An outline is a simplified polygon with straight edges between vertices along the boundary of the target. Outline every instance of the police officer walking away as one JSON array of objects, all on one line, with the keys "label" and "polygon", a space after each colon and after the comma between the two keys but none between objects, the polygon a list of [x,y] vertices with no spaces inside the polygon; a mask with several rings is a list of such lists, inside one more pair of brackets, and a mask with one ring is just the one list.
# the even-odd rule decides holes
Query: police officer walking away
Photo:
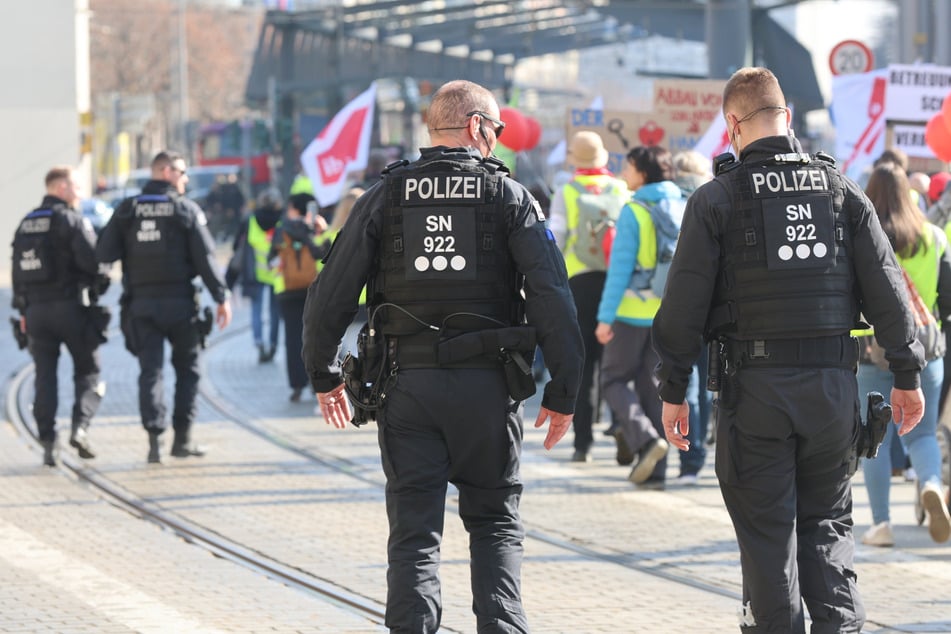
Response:
[{"label": "police officer walking away", "polygon": [[35,389],[33,409],[40,442],[44,449],[43,464],[55,467],[56,430],[55,419],[58,406],[58,383],[57,368],[61,344],[65,344],[73,360],[75,400],[73,404],[70,443],[84,460],[96,457],[86,431],[104,396],[105,384],[100,382],[100,365],[97,348],[103,341],[109,314],[95,305],[98,295],[108,287],[109,277],[100,275],[95,255],[96,237],[91,223],[78,212],[80,186],[73,168],[63,166],[50,169],[45,178],[46,193],[39,207],[28,214],[18,226],[13,243],[12,281],[13,287],[13,307],[21,312],[18,326],[21,333],[25,332],[30,352],[35,362]]},{"label": "police officer walking away", "polygon": [[166,338],[172,345],[171,359],[176,378],[172,426],[175,433],[170,455],[181,458],[204,455],[204,450],[193,442],[190,434],[195,415],[199,373],[198,357],[204,334],[211,328],[210,319],[203,322],[198,315],[198,290],[192,281],[199,274],[217,304],[216,322],[223,329],[231,320],[230,294],[218,270],[214,256],[214,242],[207,228],[206,216],[198,205],[184,196],[187,179],[185,160],[178,153],[163,151],[156,155],[151,164],[152,177],[140,195],[126,199],[120,204],[102,233],[96,252],[100,262],[122,261],[124,291],[122,324],[127,348],[140,360],[139,404],[142,423],[149,435],[148,463],[161,462],[159,438],[167,426],[164,398],[163,371]]},{"label": "police officer walking away", "polygon": [[803,601],[812,619],[812,632],[860,632],[866,613],[856,587],[850,471],[861,411],[855,374],[859,347],[849,333],[863,314],[874,326],[895,377],[891,400],[900,435],[916,426],[925,408],[918,378],[924,360],[898,266],[874,209],[859,187],[838,171],[830,157],[805,155],[789,128],[790,114],[776,77],[766,68],[743,68],[733,75],[724,88],[723,111],[739,163],[718,159],[718,175],[690,197],[662,303],[653,323],[653,342],[661,361],[658,367],[666,439],[681,450],[688,449],[688,407],[683,397],[704,336],[722,356],[715,471],[736,531],[743,574],[743,604],[739,621],[742,632],[805,632]]},{"label": "police officer walking away", "polygon": [[441,619],[438,565],[448,481],[459,490],[459,512],[470,539],[473,606],[479,632],[527,632],[529,627],[521,604],[520,575],[524,530],[517,510],[522,490],[519,468],[522,429],[519,402],[534,391],[530,356],[537,338],[553,378],[546,386],[536,428],[551,420],[544,447],[553,448],[570,426],[583,360],[583,346],[563,262],[539,206],[526,189],[507,177],[503,164],[491,154],[503,129],[496,100],[488,89],[459,79],[446,84],[433,96],[428,121],[432,144],[414,164],[395,163],[357,203],[328,255],[326,266],[309,292],[304,315],[304,359],[325,421],[341,429],[352,416],[336,358],[338,344],[356,312],[362,287],[367,283],[368,325],[361,337],[360,361],[373,386],[365,395],[363,378],[347,377],[347,392],[356,394],[357,422],[368,414],[377,416],[389,523],[386,625],[394,632],[436,632]]}]

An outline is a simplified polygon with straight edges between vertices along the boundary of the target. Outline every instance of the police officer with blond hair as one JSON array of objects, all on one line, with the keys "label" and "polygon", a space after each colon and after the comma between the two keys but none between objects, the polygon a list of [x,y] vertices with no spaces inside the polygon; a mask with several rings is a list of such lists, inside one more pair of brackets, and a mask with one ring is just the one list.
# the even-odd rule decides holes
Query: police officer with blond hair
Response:
[{"label": "police officer with blond hair", "polygon": [[[493,93],[469,81],[445,83],[432,98],[428,120],[432,143],[416,162],[393,164],[356,204],[332,248],[316,284],[310,288],[305,310],[303,356],[324,419],[340,428],[353,416],[344,385],[361,413],[374,406],[386,484],[386,504],[389,523],[386,624],[392,631],[432,633],[440,628],[441,611],[438,566],[448,482],[459,490],[459,513],[470,538],[473,607],[479,632],[528,632],[521,600],[520,577],[524,532],[518,510],[522,489],[519,467],[522,431],[519,401],[535,390],[530,356],[538,340],[552,376],[544,391],[536,428],[550,421],[545,448],[555,446],[570,426],[584,352],[563,262],[537,202],[491,154],[504,128]],[[369,374],[376,387],[363,397],[363,379],[343,383],[336,359],[338,344],[356,312],[363,285],[367,285],[368,325],[359,344],[361,364],[381,367]]]},{"label": "police officer with blond hair", "polygon": [[177,458],[201,457],[206,452],[192,439],[191,430],[196,413],[196,400],[200,376],[198,359],[202,341],[197,292],[192,280],[199,275],[217,304],[216,322],[223,329],[231,320],[230,294],[219,272],[214,253],[214,244],[202,209],[184,195],[188,177],[184,158],[175,152],[161,151],[151,163],[151,177],[140,195],[126,199],[119,205],[103,232],[97,247],[97,258],[104,263],[122,261],[125,317],[122,321],[127,348],[137,356],[139,363],[139,406],[142,424],[149,436],[148,463],[161,463],[160,437],[167,427],[163,374],[166,339],[171,345],[171,360],[176,376],[174,403],[171,419],[174,435],[170,453]]},{"label": "police officer with blond hair", "polygon": [[684,395],[703,337],[712,342],[722,383],[717,421],[716,470],[724,500],[734,524],[741,556],[744,598],[739,622],[743,632],[805,632],[804,602],[809,611],[812,632],[860,632],[866,614],[856,586],[850,473],[861,424],[856,375],[858,344],[850,334],[862,315],[872,323],[895,376],[890,398],[900,435],[906,433],[920,421],[925,406],[918,379],[924,360],[898,265],[874,209],[859,187],[840,173],[829,156],[805,154],[789,128],[790,112],[776,77],[766,68],[743,68],[732,76],[724,88],[723,112],[738,161],[719,158],[717,178],[697,189],[689,199],[662,303],[653,323],[666,437],[676,448],[688,449],[689,418]]},{"label": "police officer with blond hair", "polygon": [[96,457],[86,430],[98,408],[106,386],[100,382],[100,364],[97,348],[104,340],[105,323],[98,322],[97,315],[108,317],[94,307],[96,297],[108,287],[108,277],[100,274],[95,255],[96,238],[92,224],[78,212],[81,186],[74,170],[66,165],[50,169],[45,178],[46,193],[39,207],[28,214],[18,226],[13,243],[12,283],[13,287],[13,307],[21,312],[19,329],[26,334],[29,350],[36,365],[33,413],[37,424],[39,440],[44,450],[43,463],[48,466],[56,466],[56,435],[55,420],[58,403],[57,367],[61,346],[65,345],[72,358],[75,399],[73,407],[70,443],[84,460]]}]

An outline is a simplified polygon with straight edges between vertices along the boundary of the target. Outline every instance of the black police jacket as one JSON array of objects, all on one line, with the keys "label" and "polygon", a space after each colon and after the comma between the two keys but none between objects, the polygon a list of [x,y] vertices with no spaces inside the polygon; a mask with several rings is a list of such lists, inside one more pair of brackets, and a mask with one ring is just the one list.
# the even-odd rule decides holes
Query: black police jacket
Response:
[{"label": "black police jacket", "polygon": [[[126,199],[120,204],[102,233],[96,248],[96,256],[100,262],[109,263],[119,260],[123,262],[124,282],[135,296],[136,289],[148,285],[187,290],[190,282],[199,275],[215,301],[220,304],[226,300],[228,292],[214,255],[215,243],[208,229],[205,214],[195,202],[183,196],[167,181],[151,180],[145,186],[140,196]],[[130,236],[136,233],[136,204],[137,198],[150,197],[166,197],[174,206],[174,214],[169,217],[157,215],[156,223],[161,222],[166,231],[157,233],[162,243],[159,250],[145,252],[141,245],[130,244]],[[146,268],[154,283],[142,284],[136,282],[138,274],[147,272],[138,270]]]},{"label": "black police jacket", "polygon": [[[660,359],[657,373],[660,380],[659,393],[664,402],[683,403],[691,370],[698,356],[710,314],[717,278],[723,266],[721,246],[734,206],[734,193],[728,189],[729,178],[718,178],[697,189],[688,200],[677,248],[669,273],[663,301],[652,325],[653,345]],[[840,176],[845,188],[843,206],[852,238],[851,261],[858,306],[866,318],[875,326],[876,334],[895,370],[895,388],[914,389],[919,385],[919,373],[924,364],[921,345],[916,343],[913,317],[897,292],[904,284],[894,253],[881,227],[874,208],[862,190],[848,178]],[[741,152],[740,162],[764,162],[775,155],[802,151],[798,141],[790,136],[774,136],[753,141]]]},{"label": "black police jacket", "polygon": [[[583,345],[563,259],[550,232],[546,228],[540,207],[528,191],[514,180],[507,178],[503,180],[503,200],[507,213],[505,217],[509,254],[515,269],[524,276],[525,311],[528,323],[535,328],[552,379],[545,389],[542,404],[553,411],[573,414],[584,356]],[[385,188],[381,181],[356,202],[347,222],[335,241],[316,284],[309,289],[304,315],[303,354],[306,369],[316,392],[327,392],[341,383],[340,369],[336,359],[338,344],[356,312],[361,291],[375,273],[379,263]],[[475,149],[438,147],[421,149],[421,158],[409,168],[437,160],[479,163],[483,159]]]},{"label": "black police jacket", "polygon": [[[39,238],[44,244],[42,250],[47,260],[42,265],[50,269],[49,280],[44,282],[31,282],[18,272],[21,268],[15,260],[12,269],[13,307],[23,312],[31,302],[62,300],[80,301],[79,286],[93,286],[97,280],[98,266],[95,254],[96,236],[92,226],[79,212],[70,208],[67,203],[58,197],[47,195],[43,199],[39,207],[21,221],[14,239],[14,260],[17,257],[17,241],[26,238]],[[42,210],[52,212],[40,219],[46,223],[47,231],[30,234],[27,224],[35,213]]]}]

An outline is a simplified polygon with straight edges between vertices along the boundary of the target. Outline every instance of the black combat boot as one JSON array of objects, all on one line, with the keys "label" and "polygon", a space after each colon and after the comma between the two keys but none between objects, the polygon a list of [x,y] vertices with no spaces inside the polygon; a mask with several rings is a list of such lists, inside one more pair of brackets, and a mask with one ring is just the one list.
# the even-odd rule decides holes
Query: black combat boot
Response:
[{"label": "black combat boot", "polygon": [[85,428],[78,426],[74,428],[70,437],[69,444],[76,449],[80,458],[85,459],[91,459],[96,457],[88,438]]},{"label": "black combat boot", "polygon": [[204,448],[189,440],[189,432],[180,432],[176,431],[173,442],[171,451],[171,455],[179,458],[196,457],[200,457],[204,456],[206,452]]},{"label": "black combat boot", "polygon": [[160,448],[159,438],[160,434],[156,432],[149,431],[149,451],[147,461],[152,464],[156,464],[161,463]]},{"label": "black combat boot", "polygon": [[55,454],[55,440],[44,440],[40,441],[43,448],[43,465],[51,467],[55,467],[57,464]]}]

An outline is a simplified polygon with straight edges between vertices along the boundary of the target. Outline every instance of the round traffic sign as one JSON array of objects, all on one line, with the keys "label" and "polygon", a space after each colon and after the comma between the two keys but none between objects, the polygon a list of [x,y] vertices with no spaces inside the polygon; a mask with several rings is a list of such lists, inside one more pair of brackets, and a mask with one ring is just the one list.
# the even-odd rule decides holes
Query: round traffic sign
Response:
[{"label": "round traffic sign", "polygon": [[829,62],[832,73],[836,75],[868,72],[873,69],[873,55],[870,49],[862,42],[855,40],[844,40],[833,47],[830,55]]}]

